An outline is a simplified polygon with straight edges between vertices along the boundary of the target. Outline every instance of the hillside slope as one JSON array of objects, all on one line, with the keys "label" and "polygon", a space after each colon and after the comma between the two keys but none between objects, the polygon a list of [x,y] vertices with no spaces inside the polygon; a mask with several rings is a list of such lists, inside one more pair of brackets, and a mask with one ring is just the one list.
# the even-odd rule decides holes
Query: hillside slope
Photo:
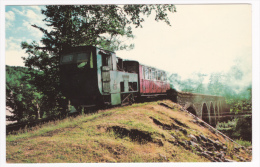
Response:
[{"label": "hillside slope", "polygon": [[7,135],[6,154],[7,163],[21,163],[32,162],[36,163],[65,162],[168,162],[208,162],[217,161],[221,162],[244,161],[251,161],[252,156],[250,151],[243,147],[239,146],[225,138],[219,133],[213,129],[208,128],[204,122],[194,117],[184,110],[177,104],[167,100],[163,101],[144,103],[98,111],[98,113],[86,115],[82,115],[74,118],[70,118],[60,121],[52,122],[24,133],[20,133],[16,135]]}]

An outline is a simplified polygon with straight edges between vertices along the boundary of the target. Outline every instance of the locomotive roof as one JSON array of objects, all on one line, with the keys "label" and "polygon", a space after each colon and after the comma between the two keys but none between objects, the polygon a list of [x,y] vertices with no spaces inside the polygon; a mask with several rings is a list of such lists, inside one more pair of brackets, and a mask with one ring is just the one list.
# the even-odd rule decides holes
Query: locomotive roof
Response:
[{"label": "locomotive roof", "polygon": [[64,53],[68,52],[72,51],[72,52],[77,50],[74,49],[78,48],[81,48],[82,50],[92,48],[96,48],[106,52],[114,53],[115,55],[115,52],[103,49],[95,46],[87,45],[85,46],[79,46],[71,47],[67,47],[62,50],[62,53],[66,52]]}]

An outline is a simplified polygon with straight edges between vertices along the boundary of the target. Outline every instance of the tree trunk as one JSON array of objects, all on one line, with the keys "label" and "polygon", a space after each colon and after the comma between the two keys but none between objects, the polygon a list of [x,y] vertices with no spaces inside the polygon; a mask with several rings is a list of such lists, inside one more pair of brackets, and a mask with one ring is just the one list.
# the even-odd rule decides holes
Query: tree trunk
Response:
[{"label": "tree trunk", "polygon": [[36,104],[37,110],[37,119],[40,119],[41,117],[39,104],[38,103]]}]

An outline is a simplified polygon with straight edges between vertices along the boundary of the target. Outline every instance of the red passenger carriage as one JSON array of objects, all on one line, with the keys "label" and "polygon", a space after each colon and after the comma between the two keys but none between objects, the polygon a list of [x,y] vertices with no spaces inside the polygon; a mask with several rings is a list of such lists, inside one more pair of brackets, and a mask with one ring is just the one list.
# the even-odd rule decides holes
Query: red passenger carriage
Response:
[{"label": "red passenger carriage", "polygon": [[141,64],[140,65],[138,61],[132,61],[127,60],[123,61],[124,70],[127,71],[135,73],[139,74],[138,75],[138,96],[145,96],[149,97],[150,96],[154,96],[167,95],[167,91],[170,90],[170,85],[167,81],[167,79],[166,72],[162,70],[157,69],[153,67],[148,66]]},{"label": "red passenger carriage", "polygon": [[170,88],[170,84],[167,81],[167,77],[165,71],[159,70],[155,68],[139,64],[139,73],[140,95],[143,96],[162,95],[166,95],[167,90],[171,89]]}]

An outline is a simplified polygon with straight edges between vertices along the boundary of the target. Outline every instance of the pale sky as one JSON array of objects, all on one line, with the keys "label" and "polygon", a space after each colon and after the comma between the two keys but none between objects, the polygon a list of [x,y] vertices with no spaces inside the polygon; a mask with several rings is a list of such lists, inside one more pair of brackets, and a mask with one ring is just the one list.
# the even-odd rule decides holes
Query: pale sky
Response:
[{"label": "pale sky", "polygon": [[135,45],[135,49],[131,51],[123,51],[117,52],[120,57],[138,60],[148,65],[155,66],[170,72],[177,73],[184,78],[188,77],[192,72],[200,72],[208,74],[214,72],[227,72],[237,59],[243,61],[242,68],[251,76],[251,58],[252,54],[251,33],[251,24],[252,20],[251,13],[251,5],[176,5],[177,13],[170,15],[171,27],[162,22],[157,23],[151,18],[147,20],[142,29],[137,29],[133,31],[137,38],[134,41]]}]

